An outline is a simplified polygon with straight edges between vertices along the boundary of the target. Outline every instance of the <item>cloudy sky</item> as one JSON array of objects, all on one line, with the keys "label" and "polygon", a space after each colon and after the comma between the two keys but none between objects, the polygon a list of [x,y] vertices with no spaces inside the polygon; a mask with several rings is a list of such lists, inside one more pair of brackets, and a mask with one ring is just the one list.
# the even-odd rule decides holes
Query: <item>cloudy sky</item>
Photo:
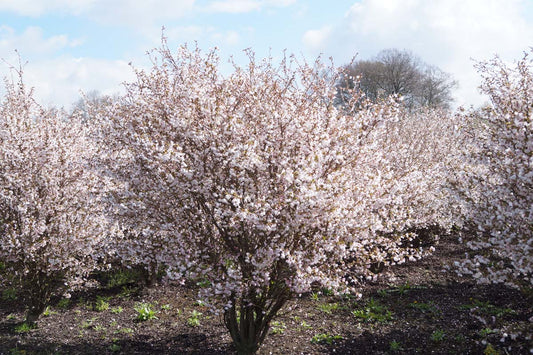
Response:
[{"label": "cloudy sky", "polygon": [[222,58],[233,56],[244,63],[243,48],[253,48],[259,57],[281,54],[283,50],[313,59],[317,56],[333,57],[337,65],[346,64],[355,55],[360,59],[370,59],[384,48],[408,49],[424,61],[452,74],[459,84],[456,94],[457,105],[479,105],[485,100],[476,91],[480,81],[472,66],[475,60],[491,59],[497,52],[506,62],[516,60],[533,45],[533,0],[268,0],[0,0],[0,75],[10,77],[9,65],[19,66],[18,52],[24,64],[25,81],[34,86],[39,101],[46,105],[70,106],[79,96],[79,92],[97,90],[105,95],[120,92],[122,82],[132,80],[132,71],[128,63],[141,67],[148,65],[146,51],[159,45],[163,25],[171,48],[196,41],[203,48],[219,47]]}]

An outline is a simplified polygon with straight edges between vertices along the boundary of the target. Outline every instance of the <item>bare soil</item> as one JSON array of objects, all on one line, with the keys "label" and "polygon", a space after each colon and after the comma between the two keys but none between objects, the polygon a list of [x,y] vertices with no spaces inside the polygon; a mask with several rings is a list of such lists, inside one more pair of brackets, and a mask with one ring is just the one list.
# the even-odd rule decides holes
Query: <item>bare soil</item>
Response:
[{"label": "bare soil", "polygon": [[[379,280],[363,286],[361,299],[347,296],[337,297],[322,293],[306,294],[292,301],[276,319],[258,354],[528,354],[533,353],[533,293],[495,285],[477,285],[450,272],[444,272],[444,266],[461,257],[465,251],[450,236],[441,240],[434,255],[417,262],[409,263],[386,270]],[[67,301],[57,299],[46,314],[40,318],[37,329],[21,329],[24,313],[15,296],[4,291],[0,304],[0,354],[232,354],[233,346],[219,316],[211,314],[196,298],[197,291],[192,287],[168,284],[142,289],[132,284],[94,289],[75,294]],[[138,312],[133,308],[140,303],[150,303],[157,319],[142,321],[136,319]],[[108,308],[97,310],[98,299],[103,308],[108,304]]]}]

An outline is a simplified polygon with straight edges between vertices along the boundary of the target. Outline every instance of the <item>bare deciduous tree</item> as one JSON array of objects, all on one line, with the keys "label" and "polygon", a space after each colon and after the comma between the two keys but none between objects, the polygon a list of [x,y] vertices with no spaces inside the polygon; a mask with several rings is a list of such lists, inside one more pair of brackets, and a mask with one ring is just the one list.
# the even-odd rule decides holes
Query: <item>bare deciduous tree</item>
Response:
[{"label": "bare deciduous tree", "polygon": [[340,92],[345,88],[354,88],[356,84],[365,94],[368,99],[374,102],[395,95],[402,97],[405,106],[411,109],[419,107],[448,108],[453,100],[450,93],[456,85],[450,74],[444,72],[435,66],[431,66],[423,62],[410,52],[393,49],[382,50],[373,60],[358,61],[345,66],[345,75],[339,84]]}]

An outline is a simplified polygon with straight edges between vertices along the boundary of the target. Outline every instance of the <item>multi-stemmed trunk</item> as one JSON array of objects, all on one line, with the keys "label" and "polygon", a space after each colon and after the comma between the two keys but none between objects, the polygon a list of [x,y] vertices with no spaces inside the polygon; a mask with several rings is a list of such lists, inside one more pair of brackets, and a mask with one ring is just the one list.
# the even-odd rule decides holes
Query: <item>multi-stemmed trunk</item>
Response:
[{"label": "multi-stemmed trunk", "polygon": [[255,354],[264,340],[269,331],[270,323],[277,313],[286,303],[290,298],[290,291],[282,281],[272,285],[266,290],[264,294],[259,294],[251,289],[246,296],[239,299],[232,297],[231,307],[225,310],[224,317],[224,322],[230,334],[238,355]]},{"label": "multi-stemmed trunk", "polygon": [[33,326],[49,304],[52,295],[62,292],[65,289],[64,272],[58,272],[54,274],[48,274],[40,270],[38,271],[30,272],[20,280],[23,285],[22,289],[23,291],[22,297],[27,308],[25,319],[25,323]]}]

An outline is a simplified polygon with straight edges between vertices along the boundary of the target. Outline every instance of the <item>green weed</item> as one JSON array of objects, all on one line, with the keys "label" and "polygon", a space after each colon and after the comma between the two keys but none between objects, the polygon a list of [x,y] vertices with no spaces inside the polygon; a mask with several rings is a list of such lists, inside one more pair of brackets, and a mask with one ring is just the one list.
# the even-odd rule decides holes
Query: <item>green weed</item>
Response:
[{"label": "green weed", "polygon": [[311,339],[311,343],[316,344],[326,344],[330,345],[334,343],[332,342],[338,341],[343,339],[344,338],[340,335],[333,335],[322,333],[321,334],[317,334],[312,337]]},{"label": "green weed", "polygon": [[63,309],[67,309],[70,304],[70,299],[68,298],[63,298],[57,303],[57,307]]},{"label": "green weed", "polygon": [[100,296],[97,296],[97,298],[94,304],[93,309],[98,312],[100,312],[105,311],[109,309],[109,301],[108,303],[109,298],[105,298]]},{"label": "green weed", "polygon": [[440,330],[436,330],[431,334],[430,339],[434,342],[441,342],[444,340],[445,336],[445,335],[444,331]]},{"label": "green weed", "polygon": [[26,350],[22,349],[15,348],[11,348],[10,350],[9,348],[9,355],[25,355],[27,354]]},{"label": "green weed", "polygon": [[378,302],[371,298],[367,305],[363,308],[352,311],[352,315],[361,320],[365,322],[378,322],[382,323],[390,321],[393,317],[392,312]]},{"label": "green weed", "polygon": [[51,310],[50,306],[47,306],[43,312],[42,315],[46,317],[51,316],[49,315],[57,314],[57,312]]},{"label": "green weed", "polygon": [[93,318],[88,319],[82,322],[80,326],[84,329],[92,328],[93,327],[93,323],[98,319],[97,317],[93,317]]},{"label": "green weed", "polygon": [[286,326],[284,322],[277,321],[273,321],[271,324],[271,333],[274,334],[280,334],[284,333],[287,327]]},{"label": "green weed", "polygon": [[15,332],[18,333],[26,333],[36,328],[36,325],[34,325],[26,323],[23,323],[15,327]]},{"label": "green weed", "polygon": [[109,347],[109,350],[112,352],[119,352],[121,350],[121,346],[120,345],[115,343],[114,341]]},{"label": "green weed", "polygon": [[489,343],[488,343],[485,348],[483,354],[486,355],[500,355],[501,353]]},{"label": "green weed", "polygon": [[301,327],[305,330],[311,329],[313,327],[306,322],[307,321],[303,321],[300,323],[300,327]]},{"label": "green weed", "polygon": [[130,334],[134,333],[134,330],[130,328],[121,328],[114,332],[117,333]]},{"label": "green weed", "polygon": [[409,304],[409,307],[420,311],[423,313],[429,313],[434,315],[440,313],[440,310],[438,309],[433,301],[430,301],[426,303],[422,302],[414,301],[413,303]]},{"label": "green weed", "polygon": [[202,313],[195,310],[194,309],[191,313],[191,315],[187,320],[187,325],[191,327],[196,327],[200,325],[200,318],[202,315]]},{"label": "green weed", "polygon": [[145,321],[153,319],[157,319],[156,314],[156,312],[152,309],[152,305],[148,303],[138,303],[134,308],[134,309],[137,313],[137,315],[136,319],[139,321]]},{"label": "green weed", "polygon": [[398,341],[394,340],[389,343],[389,350],[393,352],[395,352],[403,350],[400,343]]},{"label": "green weed", "polygon": [[115,314],[119,314],[123,312],[123,308],[120,306],[116,307],[115,307],[111,309],[111,312]]},{"label": "green weed", "polygon": [[497,333],[497,331],[489,328],[482,328],[478,333],[480,336],[484,338],[491,334]]},{"label": "green weed", "polygon": [[13,301],[17,299],[17,290],[14,288],[7,288],[2,291],[2,300],[7,301]]},{"label": "green weed", "polygon": [[318,309],[323,312],[328,314],[332,314],[332,312],[337,310],[338,308],[339,310],[339,305],[336,303],[322,303],[317,306]]},{"label": "green weed", "polygon": [[503,308],[493,305],[488,301],[483,302],[474,298],[470,304],[464,304],[459,306],[459,310],[469,310],[480,313],[486,315],[490,315],[494,316],[499,317],[510,314],[516,314],[515,310],[508,308]]}]

